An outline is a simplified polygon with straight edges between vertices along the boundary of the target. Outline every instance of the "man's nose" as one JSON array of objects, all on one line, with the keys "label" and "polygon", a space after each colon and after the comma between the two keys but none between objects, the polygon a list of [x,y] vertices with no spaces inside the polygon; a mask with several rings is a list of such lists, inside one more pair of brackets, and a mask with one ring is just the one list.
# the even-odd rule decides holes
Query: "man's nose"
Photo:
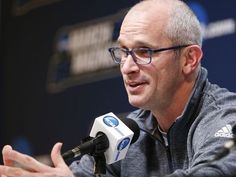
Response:
[{"label": "man's nose", "polygon": [[139,70],[139,66],[138,65],[134,60],[133,56],[130,54],[126,57],[126,58],[123,64],[121,64],[121,72],[125,74],[128,74],[133,72],[137,72]]}]

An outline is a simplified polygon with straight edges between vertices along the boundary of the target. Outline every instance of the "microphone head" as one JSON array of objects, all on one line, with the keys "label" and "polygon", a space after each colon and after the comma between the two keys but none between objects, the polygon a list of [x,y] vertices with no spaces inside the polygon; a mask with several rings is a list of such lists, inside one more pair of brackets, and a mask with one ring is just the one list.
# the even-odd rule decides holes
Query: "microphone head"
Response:
[{"label": "microphone head", "polygon": [[134,134],[132,140],[131,139],[131,144],[132,144],[137,141],[138,138],[140,134],[140,129],[137,123],[132,119],[126,118],[122,118],[124,119],[120,119]]},{"label": "microphone head", "polygon": [[104,153],[106,160],[106,164],[111,164],[125,158],[126,154],[131,143],[133,143],[137,140],[139,136],[140,130],[138,125],[134,120],[126,118],[122,120],[117,117],[116,115],[111,112],[110,112],[95,119],[90,135],[92,137],[96,137],[98,132],[103,132],[107,137],[109,141],[109,146],[107,150]]}]

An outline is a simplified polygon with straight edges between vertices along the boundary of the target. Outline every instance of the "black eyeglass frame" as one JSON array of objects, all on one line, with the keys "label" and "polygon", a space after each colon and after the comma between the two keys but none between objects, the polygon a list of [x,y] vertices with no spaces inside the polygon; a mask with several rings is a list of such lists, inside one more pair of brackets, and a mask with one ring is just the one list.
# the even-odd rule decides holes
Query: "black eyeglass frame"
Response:
[{"label": "black eyeglass frame", "polygon": [[[109,51],[114,62],[119,64],[123,64],[125,62],[120,62],[122,61],[120,57],[119,59],[115,56],[114,51],[118,49],[120,50],[123,49],[123,50],[126,54],[126,58],[129,55],[131,55],[135,63],[141,65],[150,64],[152,60],[152,54],[154,53],[158,53],[163,51],[172,50],[180,49],[186,47],[191,46],[189,45],[194,45],[192,44],[188,44],[184,45],[179,45],[166,48],[161,48],[157,49],[153,48],[134,48],[130,50],[125,48],[115,47],[108,48],[108,52]],[[139,63],[137,59],[141,59],[137,57],[136,56],[133,51],[139,49],[145,50],[150,54],[149,61],[150,62],[143,63]]]}]

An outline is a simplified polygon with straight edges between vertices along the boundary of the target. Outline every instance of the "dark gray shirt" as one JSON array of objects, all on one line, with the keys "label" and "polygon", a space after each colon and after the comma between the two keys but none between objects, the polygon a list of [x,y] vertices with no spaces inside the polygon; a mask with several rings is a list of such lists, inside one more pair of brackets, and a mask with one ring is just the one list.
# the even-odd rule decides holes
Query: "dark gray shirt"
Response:
[{"label": "dark gray shirt", "polygon": [[[136,142],[130,146],[129,150],[125,159],[111,165],[107,166],[106,177],[152,177],[150,176],[161,177],[167,175],[170,177],[183,177],[187,176],[196,177],[201,177],[205,176],[214,177],[236,176],[236,151],[232,151],[226,156],[219,160],[209,163],[208,161],[215,157],[221,147],[232,138],[232,126],[236,124],[236,94],[218,86],[210,83],[207,79],[207,73],[206,69],[202,68],[197,80],[190,99],[183,113],[170,128],[167,134],[168,146],[167,146],[159,130],[155,117],[148,111],[140,109],[131,113],[128,117],[135,120],[142,130],[140,136]],[[87,155],[81,158],[80,162],[73,162],[70,167],[76,177],[94,177],[93,170],[93,158]]]}]

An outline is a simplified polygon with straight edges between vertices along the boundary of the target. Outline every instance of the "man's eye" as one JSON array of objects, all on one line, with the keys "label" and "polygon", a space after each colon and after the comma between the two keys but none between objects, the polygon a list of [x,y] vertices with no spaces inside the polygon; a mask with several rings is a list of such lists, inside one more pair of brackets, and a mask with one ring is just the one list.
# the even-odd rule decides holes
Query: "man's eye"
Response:
[{"label": "man's eye", "polygon": [[147,49],[137,49],[135,52],[137,56],[144,57],[149,57],[150,55],[150,51]]}]

